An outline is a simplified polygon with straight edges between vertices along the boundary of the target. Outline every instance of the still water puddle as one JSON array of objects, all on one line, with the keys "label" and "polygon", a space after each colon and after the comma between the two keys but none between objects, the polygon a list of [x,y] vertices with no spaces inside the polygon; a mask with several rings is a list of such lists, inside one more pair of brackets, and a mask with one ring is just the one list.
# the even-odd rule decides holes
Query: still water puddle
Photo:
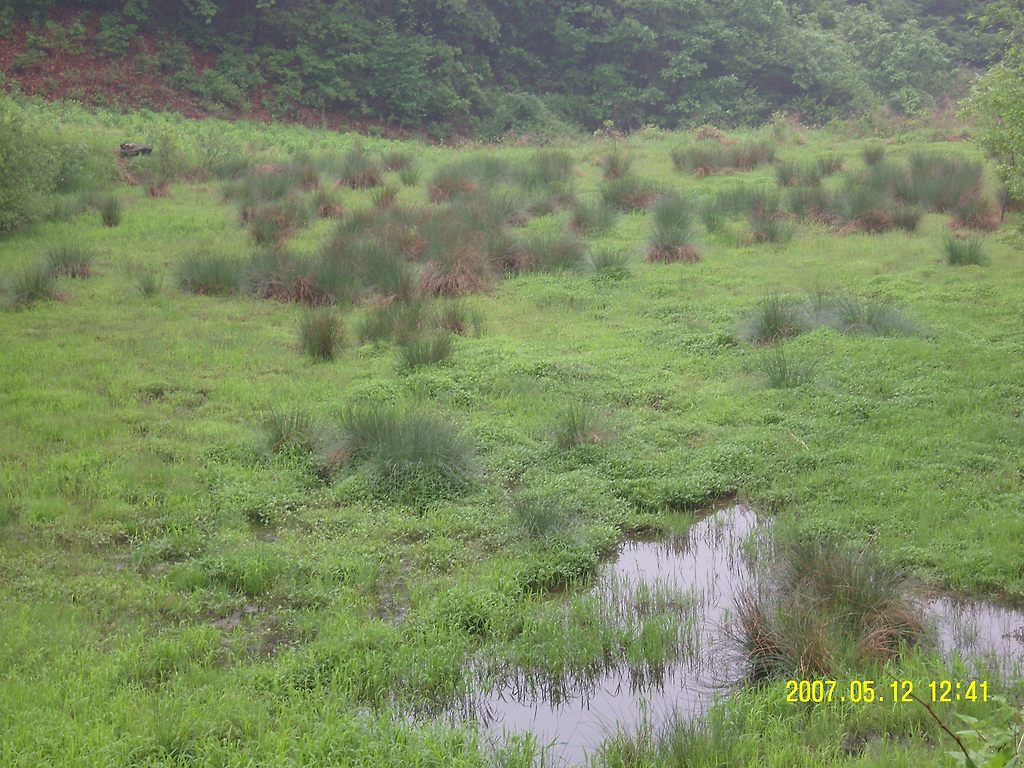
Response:
[{"label": "still water puddle", "polygon": [[[657,727],[677,719],[692,719],[704,714],[716,696],[725,694],[745,675],[744,661],[728,643],[729,625],[737,598],[756,583],[759,571],[758,554],[769,550],[770,527],[747,507],[737,505],[708,517],[692,526],[685,534],[654,541],[628,541],[621,546],[616,557],[601,570],[594,591],[604,601],[621,604],[650,599],[651,594],[687,595],[692,606],[683,651],[669,666],[653,670],[620,663],[569,680],[538,683],[524,675],[516,676],[473,702],[474,715],[488,739],[499,745],[509,736],[530,733],[539,746],[546,748],[545,765],[567,766],[586,764],[600,744],[616,732],[634,733],[643,725]],[[987,603],[963,603],[944,596],[923,603],[941,650],[948,657],[955,654],[997,664],[998,669],[1024,669],[1024,614]]]}]

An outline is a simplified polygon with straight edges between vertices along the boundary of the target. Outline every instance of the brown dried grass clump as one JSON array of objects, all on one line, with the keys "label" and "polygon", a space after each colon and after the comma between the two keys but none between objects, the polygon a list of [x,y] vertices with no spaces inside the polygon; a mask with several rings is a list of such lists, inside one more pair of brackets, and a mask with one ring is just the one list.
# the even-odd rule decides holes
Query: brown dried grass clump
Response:
[{"label": "brown dried grass clump", "polygon": [[429,189],[429,195],[431,202],[438,204],[448,202],[457,194],[471,193],[479,190],[479,185],[472,181],[461,179],[454,179],[441,181],[431,185]]},{"label": "brown dried grass clump", "polygon": [[716,127],[712,125],[705,125],[700,127],[695,131],[694,135],[695,141],[713,141],[724,146],[737,144],[737,140],[733,139]]},{"label": "brown dried grass clump", "polygon": [[467,245],[450,257],[443,260],[430,261],[424,267],[420,276],[420,289],[425,296],[457,296],[484,291],[490,288],[493,283],[493,277],[486,257],[477,249]]},{"label": "brown dried grass clump", "polygon": [[648,252],[646,258],[647,262],[666,263],[693,263],[698,262],[701,258],[701,252],[694,245],[681,245],[683,246],[659,247],[652,247]]}]

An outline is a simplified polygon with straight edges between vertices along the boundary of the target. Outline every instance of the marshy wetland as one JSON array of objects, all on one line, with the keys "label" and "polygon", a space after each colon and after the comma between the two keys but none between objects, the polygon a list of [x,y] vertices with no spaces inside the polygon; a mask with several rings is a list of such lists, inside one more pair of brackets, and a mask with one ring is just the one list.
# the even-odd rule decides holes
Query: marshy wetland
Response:
[{"label": "marshy wetland", "polygon": [[[1024,277],[1018,216],[977,147],[926,125],[804,127],[782,120],[757,131],[604,135],[548,146],[433,146],[301,128],[110,113],[5,96],[2,105],[54,145],[63,180],[44,220],[0,238],[0,434],[0,764],[9,765],[721,766],[904,766],[955,764],[947,723],[983,765],[993,733],[1010,734],[1020,721],[1024,577]],[[930,680],[988,681],[990,701],[788,703],[787,679],[911,680],[922,697]],[[154,142],[153,156],[117,160],[109,150],[127,137]]]}]

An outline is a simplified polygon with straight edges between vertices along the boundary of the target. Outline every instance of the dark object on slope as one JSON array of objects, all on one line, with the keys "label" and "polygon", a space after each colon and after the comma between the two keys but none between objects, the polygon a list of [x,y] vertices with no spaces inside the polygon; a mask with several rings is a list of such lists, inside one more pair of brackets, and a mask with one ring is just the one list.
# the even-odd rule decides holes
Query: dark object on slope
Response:
[{"label": "dark object on slope", "polygon": [[125,158],[151,154],[153,149],[152,145],[132,143],[122,143],[119,148],[119,153],[121,157]]}]

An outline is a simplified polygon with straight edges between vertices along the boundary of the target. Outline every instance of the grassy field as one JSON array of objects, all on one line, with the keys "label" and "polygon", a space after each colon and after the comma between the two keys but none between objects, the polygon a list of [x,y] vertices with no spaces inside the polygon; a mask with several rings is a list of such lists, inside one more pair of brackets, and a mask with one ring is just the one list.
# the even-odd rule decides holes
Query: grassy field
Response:
[{"label": "grassy field", "polygon": [[[982,162],[976,147],[912,132],[867,139],[852,131],[769,128],[735,137],[769,144],[775,160],[721,174],[673,153],[693,137],[650,132],[623,138],[597,137],[539,151],[527,146],[452,148],[395,143],[303,129],[89,113],[70,105],[4,102],[47,129],[79,140],[96,173],[65,195],[69,211],[0,239],[8,309],[0,313],[0,761],[5,765],[529,765],[529,739],[491,752],[469,726],[451,726],[440,714],[465,692],[467,663],[478,658],[558,676],[651,650],[644,623],[622,627],[604,622],[586,590],[600,558],[628,533],[677,530],[713,501],[741,497],[801,538],[839,538],[934,588],[1018,603],[1024,598],[1024,269],[1014,213],[998,232],[976,231],[984,263],[961,266],[946,261],[952,213],[921,204],[916,229],[869,233],[851,192],[837,204],[846,220],[783,215],[797,197],[778,187],[821,157],[836,154],[844,169],[798,188],[833,192],[869,171],[881,146],[891,167],[903,167],[917,152]],[[417,171],[380,171],[398,210],[443,207],[429,201],[451,163],[484,157],[536,169],[541,181],[495,180],[531,212],[509,217],[513,275],[447,262],[427,250],[389,277],[356,270],[334,280],[333,316],[311,317],[303,303],[260,298],[239,271],[268,256],[254,243],[261,208],[243,208],[248,167],[309,161],[319,185],[294,199],[346,211],[270,231],[271,251],[297,263],[313,263],[361,209],[388,206],[378,188],[335,187],[358,145],[369,158],[402,151]],[[739,691],[696,726],[681,725],[664,742],[650,734],[618,738],[597,761],[606,765],[686,764],[796,766],[941,764],[951,746],[922,709],[903,705],[792,705],[778,680]],[[572,243],[558,245],[574,199],[597,203],[626,163],[625,176],[682,193],[679,204],[621,213]],[[24,281],[62,246],[84,249],[88,277],[55,277],[55,297],[33,302]],[[938,659],[921,650],[857,672],[886,678],[950,676]],[[121,184],[110,147],[155,135],[177,150],[180,166],[161,169],[158,157],[120,163]],[[344,338],[318,359],[303,351],[302,323],[331,325]],[[737,214],[724,203],[737,184],[785,196]],[[96,209],[73,202],[98,189],[118,197],[120,224],[107,227]],[[401,339],[401,320],[381,317],[395,295],[422,314],[410,339]],[[473,289],[460,298],[418,296],[466,277]],[[994,706],[961,702],[935,710],[986,716]],[[209,263],[227,258],[226,289],[213,290]],[[981,214],[991,214],[997,185],[983,181]],[[681,258],[666,264],[644,258],[656,247]],[[851,733],[868,747],[846,750]],[[697,147],[735,148],[713,138]],[[431,219],[402,230],[422,234]]]}]

